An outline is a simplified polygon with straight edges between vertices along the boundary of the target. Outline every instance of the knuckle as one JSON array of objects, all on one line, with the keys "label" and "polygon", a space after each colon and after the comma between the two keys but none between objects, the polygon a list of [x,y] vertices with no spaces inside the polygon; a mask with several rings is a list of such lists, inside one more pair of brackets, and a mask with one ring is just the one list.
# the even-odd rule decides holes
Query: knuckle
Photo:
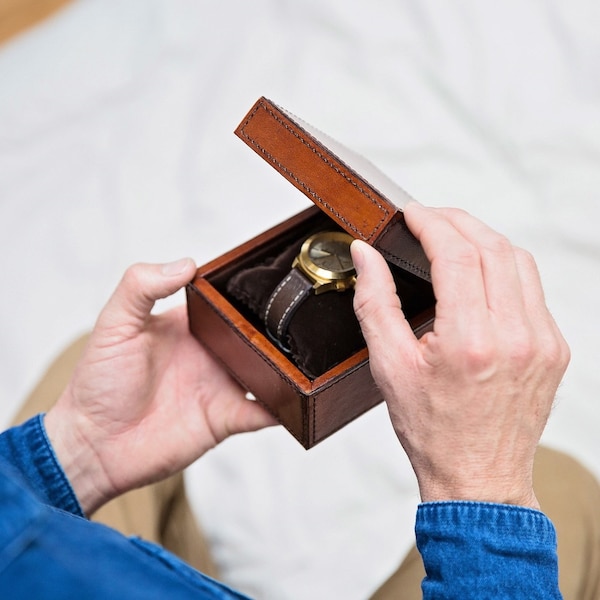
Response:
[{"label": "knuckle", "polygon": [[122,280],[126,285],[133,287],[138,287],[141,281],[141,275],[143,267],[142,263],[136,263],[129,266],[125,271]]},{"label": "knuckle", "polygon": [[496,362],[497,354],[496,346],[486,339],[482,338],[474,338],[464,345],[462,352],[462,359],[469,372],[475,375],[488,373],[494,366]]},{"label": "knuckle", "polygon": [[519,259],[526,263],[535,264],[535,260],[532,254],[527,250],[521,247],[515,246],[513,250]]},{"label": "knuckle", "polygon": [[530,332],[524,331],[522,335],[513,337],[511,341],[510,358],[512,364],[518,367],[524,367],[528,365],[536,365],[548,373],[564,372],[570,360],[570,348],[559,332],[553,332],[549,335],[541,335],[537,332]]},{"label": "knuckle", "polygon": [[359,278],[356,285],[354,294],[353,299],[353,306],[355,313],[364,312],[365,308],[369,303],[370,299],[370,295],[367,288],[362,286],[360,278]]},{"label": "knuckle", "polygon": [[561,336],[561,341],[560,345],[561,349],[561,363],[565,371],[571,360],[571,351],[568,343]]},{"label": "knuckle", "polygon": [[456,207],[445,207],[440,209],[448,218],[457,220],[466,218],[471,216],[469,212],[464,209]]},{"label": "knuckle", "polygon": [[381,305],[378,298],[371,294],[365,294],[357,292],[354,297],[353,304],[354,311],[359,322],[364,323],[372,320],[376,320],[382,311]]},{"label": "knuckle", "polygon": [[372,297],[368,294],[362,293],[357,288],[353,301],[353,308],[356,316],[359,322],[363,322],[369,319],[369,316],[372,311]]},{"label": "knuckle", "polygon": [[127,295],[132,298],[143,297],[149,297],[148,293],[149,281],[148,265],[140,262],[130,265],[125,271],[121,281],[120,286]]},{"label": "knuckle", "polygon": [[528,251],[522,248],[518,247],[514,247],[513,250],[516,262],[520,265],[525,268],[527,272],[531,272],[532,273],[537,272],[537,264],[533,255]]},{"label": "knuckle", "polygon": [[445,264],[447,268],[452,268],[456,267],[463,268],[473,268],[479,266],[480,262],[480,254],[476,246],[466,241],[462,242],[464,243],[456,244],[443,255],[442,260]]},{"label": "knuckle", "polygon": [[547,368],[565,371],[569,363],[571,355],[570,349],[563,337],[560,334],[556,336],[553,336],[550,342],[545,343],[544,347],[545,353],[545,363]]},{"label": "knuckle", "polygon": [[505,255],[514,253],[514,248],[512,244],[509,239],[505,236],[498,233],[494,233],[487,242],[487,250],[497,255]]},{"label": "knuckle", "polygon": [[370,285],[364,285],[359,276],[356,286],[353,301],[353,308],[356,316],[359,322],[370,321],[376,320],[380,317],[384,317],[391,307],[398,306],[400,302],[396,292],[395,287],[391,282],[383,283],[378,287]]},{"label": "knuckle", "polygon": [[511,363],[519,365],[526,365],[532,362],[535,358],[539,351],[531,336],[524,332],[520,335],[514,335],[510,341],[509,352]]}]

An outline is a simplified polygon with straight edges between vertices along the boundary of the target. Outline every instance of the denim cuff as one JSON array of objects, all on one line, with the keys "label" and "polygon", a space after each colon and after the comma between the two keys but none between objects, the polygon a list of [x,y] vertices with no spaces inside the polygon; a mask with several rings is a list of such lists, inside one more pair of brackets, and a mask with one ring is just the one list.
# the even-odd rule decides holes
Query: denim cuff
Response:
[{"label": "denim cuff", "polygon": [[422,556],[427,575],[422,584],[424,598],[495,598],[559,599],[556,531],[552,523],[542,512],[528,508],[502,504],[457,501],[447,502],[423,503],[418,508],[415,528],[418,548]]},{"label": "denim cuff", "polygon": [[462,501],[425,502],[418,506],[416,521],[416,528],[426,531],[432,527],[441,531],[448,529],[454,531],[467,527],[473,532],[477,532],[481,536],[513,536],[518,533],[519,543],[529,545],[556,548],[556,534],[554,526],[547,516],[539,510],[513,505],[495,503]]},{"label": "denim cuff", "polygon": [[73,489],[57,458],[47,435],[43,420],[45,415],[41,414],[32,418],[21,425],[10,429],[0,434],[0,455],[9,463],[18,470],[36,496],[44,503],[81,517],[85,516]]}]

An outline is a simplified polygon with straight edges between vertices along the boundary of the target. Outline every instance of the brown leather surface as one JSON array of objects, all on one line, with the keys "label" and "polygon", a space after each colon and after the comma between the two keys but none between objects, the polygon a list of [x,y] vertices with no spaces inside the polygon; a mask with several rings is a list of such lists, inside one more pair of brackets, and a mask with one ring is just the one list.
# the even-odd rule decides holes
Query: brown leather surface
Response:
[{"label": "brown leather surface", "polygon": [[[405,226],[401,208],[336,155],[320,139],[331,140],[324,134],[319,134],[319,139],[306,130],[307,124],[299,125],[300,119],[295,118],[266,98],[259,98],[234,133],[346,231],[355,237],[366,241],[382,251],[389,261],[423,279],[430,280],[430,264],[420,245]],[[384,177],[373,165],[336,143],[336,150],[344,149],[361,166],[369,167],[369,172]],[[404,191],[397,187],[392,188],[404,203],[410,198]]]},{"label": "brown leather surface", "polygon": [[[267,336],[262,322],[258,319],[253,322],[236,308],[226,296],[227,281],[239,270],[261,261],[279,248],[288,245],[290,240],[304,237],[317,220],[325,218],[319,210],[313,207],[285,221],[198,269],[195,279],[187,287],[188,315],[191,332],[228,370],[231,374],[271,412],[305,448],[310,448],[380,402],[381,398],[371,377],[366,348],[355,353],[317,378],[311,380]],[[417,335],[424,333],[431,325],[433,318],[433,306],[428,307],[409,320]]]},{"label": "brown leather surface", "polygon": [[[250,391],[306,448],[310,448],[380,402],[381,397],[371,377],[366,348],[350,350],[328,370],[311,376],[269,338],[263,321],[227,296],[228,282],[243,270],[260,265],[319,225],[335,223],[349,233],[378,247],[393,268],[418,281],[422,287],[414,286],[413,303],[416,308],[408,317],[416,335],[421,335],[432,326],[435,300],[429,282],[429,263],[421,247],[405,226],[401,209],[411,198],[398,186],[365,160],[266,99],[260,98],[236,130],[236,134],[289,181],[314,202],[315,208],[304,211],[198,269],[196,277],[187,289],[190,330],[225,366],[244,388]],[[340,156],[363,168],[380,189],[374,186],[344,161]],[[301,293],[305,286],[301,281],[295,290]],[[396,204],[380,192],[383,188]],[[318,140],[326,140],[333,151]]]},{"label": "brown leather surface", "polygon": [[192,334],[220,360],[245,389],[250,390],[260,403],[307,449],[319,442],[381,401],[368,367],[368,356],[366,350],[358,353],[314,381],[310,380],[290,362],[286,355],[257,330],[248,331],[249,324],[214,290],[206,280],[198,279],[187,287],[190,328]]},{"label": "brown leather surface", "polygon": [[251,391],[259,402],[302,443],[307,443],[302,406],[303,393],[301,389],[303,380],[305,389],[310,390],[310,382],[297,369],[296,380],[290,372],[294,365],[290,365],[287,371],[274,354],[279,351],[257,331],[253,332],[247,329],[252,326],[233,312],[232,308],[219,293],[211,288],[207,281],[200,279],[187,287],[188,312],[191,332],[218,359],[222,362],[245,389]]}]

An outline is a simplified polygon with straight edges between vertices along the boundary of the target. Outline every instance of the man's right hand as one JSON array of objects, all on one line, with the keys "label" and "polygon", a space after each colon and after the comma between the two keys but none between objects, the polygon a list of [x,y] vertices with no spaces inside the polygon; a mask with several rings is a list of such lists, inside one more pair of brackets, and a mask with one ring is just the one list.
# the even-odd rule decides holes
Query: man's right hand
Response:
[{"label": "man's right hand", "polygon": [[433,330],[417,340],[404,316],[387,264],[378,252],[363,242],[355,241],[351,247],[358,274],[354,307],[369,349],[371,372],[387,403],[392,424],[414,467],[423,501],[462,500],[497,502],[540,508],[532,488],[532,469],[534,454],[570,357],[569,349],[546,306],[538,271],[532,256],[460,209],[429,209],[413,202],[405,207],[406,224],[421,243],[431,263],[432,282],[436,299],[436,314]]}]

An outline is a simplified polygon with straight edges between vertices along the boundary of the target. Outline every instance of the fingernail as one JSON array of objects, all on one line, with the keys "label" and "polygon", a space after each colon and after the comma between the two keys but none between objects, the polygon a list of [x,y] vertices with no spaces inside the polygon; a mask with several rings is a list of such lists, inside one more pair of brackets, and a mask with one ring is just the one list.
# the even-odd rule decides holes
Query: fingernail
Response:
[{"label": "fingernail", "polygon": [[161,270],[163,275],[170,277],[179,275],[188,267],[191,260],[190,258],[183,258],[169,263],[163,264]]}]

